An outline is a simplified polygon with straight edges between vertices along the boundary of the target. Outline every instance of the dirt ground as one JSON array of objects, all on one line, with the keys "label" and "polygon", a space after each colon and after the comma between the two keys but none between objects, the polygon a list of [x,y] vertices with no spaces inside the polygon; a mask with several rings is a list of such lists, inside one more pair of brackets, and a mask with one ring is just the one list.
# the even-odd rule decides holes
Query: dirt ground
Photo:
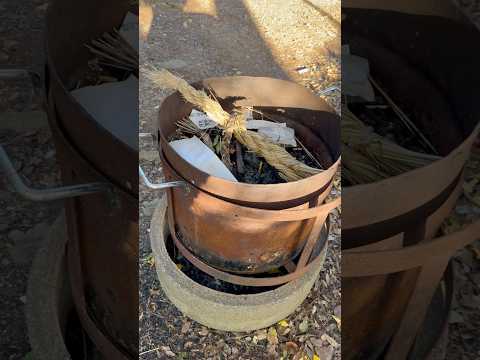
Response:
[{"label": "dirt ground", "polygon": [[[339,59],[339,1],[328,1],[332,9],[337,9],[337,14],[320,11],[310,3],[300,0],[278,1],[218,1],[155,1],[155,19],[147,41],[141,44],[140,56],[142,68],[166,68],[191,81],[217,76],[242,75],[265,76],[293,80],[318,93],[331,86],[340,86]],[[312,292],[302,306],[281,325],[273,325],[277,335],[273,338],[267,336],[268,329],[247,333],[231,333],[208,329],[182,315],[166,298],[158,282],[152,261],[148,235],[149,221],[159,195],[142,187],[140,195],[141,206],[140,269],[140,347],[141,359],[173,358],[182,359],[278,359],[282,358],[311,359],[316,354],[321,360],[340,359],[340,328],[333,315],[340,316],[340,222],[336,215],[324,269]],[[166,93],[155,88],[145,78],[140,85],[140,110],[141,132],[150,132],[160,104]],[[148,135],[140,138],[141,150],[141,164],[151,178],[161,182],[162,176],[154,144]],[[339,92],[333,90],[325,99],[338,109]],[[208,2],[217,6],[205,6]]]}]

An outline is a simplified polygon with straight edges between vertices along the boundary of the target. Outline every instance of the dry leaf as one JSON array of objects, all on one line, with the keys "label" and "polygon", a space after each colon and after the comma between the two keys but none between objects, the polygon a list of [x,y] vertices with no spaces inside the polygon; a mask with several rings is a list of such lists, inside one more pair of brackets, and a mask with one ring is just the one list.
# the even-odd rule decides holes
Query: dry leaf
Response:
[{"label": "dry leaf", "polygon": [[167,356],[171,357],[175,357],[175,352],[174,354],[168,346],[163,346],[161,348],[162,350]]},{"label": "dry leaf", "polygon": [[339,344],[331,337],[328,334],[324,333],[321,337],[321,338],[323,341],[327,341],[329,344],[335,348],[339,347]]},{"label": "dry leaf", "polygon": [[181,333],[184,334],[185,334],[189,331],[191,324],[189,321],[186,321],[183,325],[181,329]]},{"label": "dry leaf", "polygon": [[155,265],[155,259],[153,253],[151,253],[145,260],[145,261],[150,267],[154,267]]},{"label": "dry leaf", "polygon": [[278,340],[277,333],[276,329],[274,327],[270,327],[268,331],[267,338],[268,343],[274,346],[278,344]]},{"label": "dry leaf", "polygon": [[292,341],[289,341],[285,343],[286,349],[288,352],[293,354],[298,352],[299,347],[296,343]]},{"label": "dry leaf", "polygon": [[204,327],[202,327],[201,331],[199,333],[200,336],[207,336],[209,333],[208,329]]},{"label": "dry leaf", "polygon": [[278,322],[278,325],[282,327],[288,327],[289,325],[289,324],[286,320],[282,320]]},{"label": "dry leaf", "polygon": [[258,341],[261,341],[267,339],[267,334],[266,330],[260,330],[258,331],[257,331],[256,335],[255,335]]},{"label": "dry leaf", "polygon": [[332,315],[333,318],[336,322],[339,327],[341,327],[341,319],[334,315]]},{"label": "dry leaf", "polygon": [[151,301],[148,303],[148,307],[151,313],[152,313],[156,312],[157,308],[157,306],[155,302]]},{"label": "dry leaf", "polygon": [[306,333],[308,329],[309,326],[308,321],[309,320],[305,319],[299,324],[299,329],[300,333]]},{"label": "dry leaf", "polygon": [[150,294],[150,295],[155,296],[161,295],[160,294],[160,289],[151,289],[149,290]]}]

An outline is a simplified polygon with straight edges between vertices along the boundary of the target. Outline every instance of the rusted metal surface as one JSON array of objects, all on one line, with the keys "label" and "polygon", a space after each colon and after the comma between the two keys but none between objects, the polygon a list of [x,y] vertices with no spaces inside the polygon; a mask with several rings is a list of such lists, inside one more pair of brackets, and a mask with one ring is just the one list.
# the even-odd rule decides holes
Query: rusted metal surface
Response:
[{"label": "rusted metal surface", "polygon": [[278,108],[284,109],[282,116],[289,118],[293,127],[296,121],[302,128],[297,134],[312,153],[317,155],[327,147],[330,152],[329,168],[319,174],[297,182],[268,185],[260,185],[230,182],[204,173],[183,160],[169,145],[168,140],[176,129],[176,122],[190,112],[192,108],[176,93],[167,98],[161,106],[159,117],[160,146],[159,150],[165,176],[168,181],[184,181],[188,183],[187,188],[174,188],[169,192],[172,203],[175,220],[182,242],[188,250],[205,263],[220,270],[243,274],[263,273],[286,264],[299,254],[308,242],[321,227],[315,220],[321,218],[323,223],[327,214],[320,205],[330,192],[333,178],[339,163],[339,119],[323,101],[296,84],[279,80],[264,78],[235,77],[204,80],[202,84],[212,90],[225,109],[232,109],[232,99],[240,99],[234,106],[245,105],[254,106],[266,113],[277,112]]},{"label": "rusted metal surface", "polygon": [[442,277],[450,259],[457,250],[480,238],[480,220],[460,232],[445,236],[440,238],[395,250],[368,252],[360,252],[344,251],[342,258],[342,277],[369,277],[377,275],[398,273],[417,268],[417,278],[399,323],[394,326],[395,333],[391,342],[385,359],[392,360],[406,359],[424,318],[433,295]]},{"label": "rusted metal surface", "polygon": [[106,195],[96,194],[68,200],[66,204],[69,272],[76,307],[82,324],[100,352],[108,359],[138,359],[138,152],[117,139],[96,122],[70,95],[70,91],[85,69],[90,55],[83,44],[120,24],[130,5],[129,1],[106,0],[66,1],[50,2],[47,31],[47,65],[48,113],[64,183],[102,182],[111,184],[116,198],[114,203]]},{"label": "rusted metal surface", "polygon": [[[464,140],[445,157],[429,166],[378,182],[343,189],[342,236],[342,359],[375,359],[402,360],[407,359],[423,321],[434,292],[454,251],[479,237],[479,223],[460,233],[433,240],[441,224],[452,210],[462,191],[463,170],[472,146],[480,130],[478,96],[469,95],[463,90],[452,90],[464,87],[472,93],[470,78],[465,76],[476,62],[466,55],[466,63],[448,62],[448,49],[444,46],[437,52],[431,50],[440,48],[434,44],[445,39],[437,27],[438,23],[447,24],[458,39],[463,27],[441,19],[422,18],[416,19],[408,15],[367,10],[346,10],[344,14],[351,19],[348,30],[352,34],[370,37],[407,58],[410,63],[427,73],[447,96],[457,123],[464,132]],[[455,44],[451,51],[456,54],[470,53],[468,46],[461,49]],[[407,32],[395,31],[405,20],[410,24]],[[464,45],[469,43],[470,30],[466,30]],[[388,79],[382,79],[387,87]],[[410,51],[412,46],[419,51]]]},{"label": "rusted metal surface", "polygon": [[[67,251],[69,262],[69,272],[74,300],[81,321],[86,330],[99,349],[107,358],[118,359],[130,359],[137,358],[138,346],[138,329],[136,325],[138,321],[138,200],[134,196],[115,188],[116,204],[112,204],[107,194],[91,195],[66,201],[66,211],[68,235]],[[71,146],[57,125],[54,101],[49,98],[49,119],[57,150],[57,155],[62,168],[62,179],[66,184],[80,180],[87,181],[97,180],[106,181],[105,177],[96,171],[88,161]]]},{"label": "rusted metal surface", "polygon": [[[225,268],[224,261],[224,256],[216,258],[206,251],[200,253],[200,258],[207,259],[203,261],[195,256],[187,247],[177,236],[175,209],[178,205],[174,203],[173,188],[168,191],[168,220],[171,235],[176,246],[179,250],[194,266],[218,279],[235,284],[247,286],[271,286],[283,284],[296,279],[305,273],[318,262],[319,254],[313,261],[311,257],[315,246],[321,237],[321,233],[324,228],[330,212],[339,206],[341,201],[340,197],[328,203],[321,205],[323,198],[317,199],[317,206],[305,209],[289,210],[273,210],[255,209],[234,205],[234,213],[228,213],[235,218],[240,218],[244,220],[262,224],[262,223],[271,224],[272,220],[276,222],[290,222],[314,218],[314,222],[307,239],[301,250],[297,264],[291,267],[290,260],[275,267],[286,266],[291,269],[290,274],[284,276],[255,278],[234,275],[217,269],[209,265],[213,263],[219,268]],[[232,258],[236,261],[241,258],[242,252],[247,252],[250,256],[258,251],[265,251],[265,247],[261,247],[256,244],[259,240],[255,238],[246,242],[245,249],[231,244],[224,244],[220,251],[231,253]],[[202,191],[192,187],[188,190],[194,198],[202,196]],[[171,175],[176,173],[162,157],[165,172]],[[220,212],[227,206],[232,206],[222,200],[217,200],[225,206],[215,203],[213,208],[218,208]],[[258,268],[259,264],[266,268],[264,259],[257,260],[254,256],[257,263],[251,263]],[[208,238],[204,242],[209,250],[213,247],[208,248]],[[277,248],[281,248],[282,244],[278,244]],[[213,250],[219,249],[218,244]],[[263,269],[257,272],[267,271]]]}]

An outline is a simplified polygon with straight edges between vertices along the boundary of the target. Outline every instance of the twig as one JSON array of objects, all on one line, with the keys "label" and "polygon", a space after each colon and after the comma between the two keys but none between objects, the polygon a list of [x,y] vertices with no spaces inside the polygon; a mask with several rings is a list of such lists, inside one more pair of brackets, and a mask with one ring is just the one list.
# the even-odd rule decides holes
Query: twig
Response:
[{"label": "twig", "polygon": [[394,111],[404,123],[408,130],[410,130],[414,135],[418,135],[423,141],[430,149],[434,153],[432,154],[439,155],[435,148],[416,126],[400,108],[396,104],[380,86],[370,75],[369,80],[387,101]]},{"label": "twig", "polygon": [[299,139],[298,137],[295,137],[297,142],[302,148],[307,155],[308,156],[309,156],[312,161],[314,161],[319,168],[322,168],[322,166],[320,163],[313,155],[304,145]]},{"label": "twig", "polygon": [[159,347],[149,350],[139,353],[139,357],[140,356],[156,351],[159,351],[160,349],[160,347]]},{"label": "twig", "polygon": [[240,144],[238,141],[235,141],[236,149],[236,156],[237,172],[240,174],[244,174],[245,170],[244,161],[243,161],[241,145]]}]

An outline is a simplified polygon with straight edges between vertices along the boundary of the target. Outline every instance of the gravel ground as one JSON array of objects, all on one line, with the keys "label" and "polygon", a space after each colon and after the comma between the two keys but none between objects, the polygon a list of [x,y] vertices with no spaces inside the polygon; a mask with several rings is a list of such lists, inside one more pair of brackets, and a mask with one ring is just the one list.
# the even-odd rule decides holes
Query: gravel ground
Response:
[{"label": "gravel ground", "polygon": [[[476,359],[480,358],[480,344],[478,340],[480,336],[480,239],[465,248],[458,251],[453,261],[455,273],[455,292],[449,322],[449,340],[446,353],[446,359],[450,360]],[[457,204],[455,211],[444,226],[444,233],[456,232],[467,224],[480,220],[480,147],[477,147],[466,167],[466,182],[464,187],[468,196],[463,195]]]},{"label": "gravel ground", "polygon": [[[184,13],[181,1],[156,1],[154,22],[147,41],[140,45],[141,67],[164,67],[191,81],[213,76],[244,75],[268,76],[296,81],[317,92],[333,85],[339,86],[338,31],[333,15],[323,13],[306,2],[297,0],[283,1],[219,1],[214,8],[199,1],[188,1]],[[157,195],[142,187],[140,195],[141,206],[140,267],[140,350],[142,359],[172,358],[183,359],[245,359],[280,358],[309,359],[316,354],[322,359],[340,359],[340,329],[333,315],[340,316],[340,219],[335,215],[333,231],[325,267],[312,292],[302,306],[283,323],[257,332],[239,334],[208,329],[184,317],[166,298],[157,280],[148,239],[148,230]],[[159,106],[166,93],[155,89],[147,79],[140,83],[140,110],[141,132],[150,133]],[[157,181],[161,181],[162,175],[154,144],[148,135],[140,137],[141,150],[140,158],[147,174]],[[325,99],[338,108],[338,92],[332,91]],[[328,2],[339,7],[339,1]]]}]

